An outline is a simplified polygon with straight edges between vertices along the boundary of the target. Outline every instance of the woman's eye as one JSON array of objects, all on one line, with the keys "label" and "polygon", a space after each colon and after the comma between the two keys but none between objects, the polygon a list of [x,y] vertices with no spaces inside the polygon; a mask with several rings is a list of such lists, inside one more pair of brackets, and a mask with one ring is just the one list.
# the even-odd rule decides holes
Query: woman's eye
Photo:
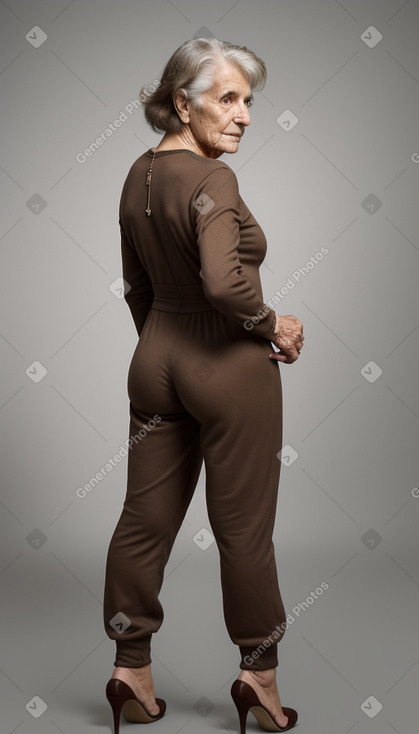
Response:
[{"label": "woman's eye", "polygon": [[[228,97],[226,97],[222,99],[222,102],[225,106],[226,102],[227,104],[231,104],[231,99]],[[253,103],[253,101],[251,100],[246,100],[246,103],[247,107],[251,107]]]}]

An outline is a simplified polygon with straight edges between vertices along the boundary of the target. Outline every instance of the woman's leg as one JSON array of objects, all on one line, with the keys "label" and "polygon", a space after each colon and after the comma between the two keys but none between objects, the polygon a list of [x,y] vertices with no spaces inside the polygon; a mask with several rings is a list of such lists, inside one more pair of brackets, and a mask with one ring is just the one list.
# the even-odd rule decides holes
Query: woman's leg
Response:
[{"label": "woman's leg", "polygon": [[[282,386],[278,363],[268,359],[272,347],[266,340],[241,337],[238,330],[210,313],[201,318],[201,345],[207,345],[192,351],[188,360],[179,355],[176,360],[182,367],[173,375],[177,393],[188,411],[201,422],[201,444],[206,469],[206,497],[209,520],[219,549],[224,616],[230,638],[240,649],[242,670],[268,670],[278,666],[277,645],[285,633],[286,616],[279,588],[272,536],[276,517],[280,464],[277,454],[282,449]],[[197,367],[202,364],[206,367],[204,381]]]},{"label": "woman's leg", "polygon": [[[199,440],[199,424],[186,413],[168,416],[160,416],[158,421],[152,415],[140,413],[130,405],[130,437],[146,432],[142,439],[133,443],[129,451],[127,489],[123,509],[112,537],[107,554],[103,612],[105,629],[108,636],[116,642],[115,667],[143,668],[151,663],[150,647],[151,637],[161,626],[164,614],[158,596],[163,581],[164,569],[196,486],[202,465],[202,457]],[[155,425],[147,432],[143,427],[153,421]]]},{"label": "woman's leg", "polygon": [[281,463],[277,456],[282,447],[282,385],[278,364],[269,361],[270,345],[263,342],[248,344],[240,342],[241,346],[222,369],[213,362],[214,377],[212,386],[207,386],[212,401],[207,421],[202,414],[201,442],[206,467],[206,494],[209,519],[219,549],[224,615],[230,637],[239,647],[241,657],[239,678],[253,687],[261,702],[275,718],[279,726],[286,727],[288,720],[283,711],[276,683],[277,645],[285,633],[286,615],[279,588],[272,536],[275,522]]},{"label": "woman's leg", "polygon": [[201,323],[202,344],[216,344],[216,334],[222,345],[192,353],[187,361],[180,355],[176,361],[183,366],[175,375],[176,389],[184,405],[201,423],[201,440],[206,472],[206,497],[209,520],[219,549],[224,615],[230,638],[239,648],[241,658],[239,679],[249,683],[281,727],[289,722],[283,712],[276,684],[277,645],[284,635],[286,624],[286,615],[279,588],[272,537],[276,515],[280,466],[277,456],[282,447],[282,385],[278,363],[269,360],[270,345],[262,340],[241,339],[239,332],[210,314]]},{"label": "woman's leg", "polygon": [[223,394],[224,411],[219,420],[203,424],[201,431],[201,443],[206,467],[206,493],[209,518],[219,550],[224,615],[228,632],[233,642],[239,646],[241,656],[240,669],[262,671],[278,666],[277,645],[284,635],[286,624],[286,616],[278,582],[274,545],[272,539],[276,514],[280,466],[277,456],[282,444],[282,390],[278,365],[267,360],[266,368],[259,371],[261,381],[257,380],[258,371],[254,370],[249,384],[245,377],[250,376],[253,348],[244,368],[245,352],[240,365],[236,364],[236,378],[224,385]]}]

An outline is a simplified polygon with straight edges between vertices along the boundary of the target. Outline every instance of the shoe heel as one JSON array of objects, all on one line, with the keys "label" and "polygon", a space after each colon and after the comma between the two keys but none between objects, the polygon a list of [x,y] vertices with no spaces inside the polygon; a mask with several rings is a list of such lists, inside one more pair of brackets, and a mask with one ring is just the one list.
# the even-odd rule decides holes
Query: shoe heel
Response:
[{"label": "shoe heel", "polygon": [[112,708],[114,723],[114,734],[119,734],[120,717],[122,709],[125,703],[128,704],[127,709],[123,712],[126,719],[131,722],[140,723],[148,723],[159,720],[164,716],[166,709],[166,702],[160,698],[156,698],[156,702],[159,707],[159,714],[154,715],[149,714],[128,684],[121,680],[113,678],[108,681],[106,688],[106,697]]},{"label": "shoe heel", "polygon": [[295,726],[298,719],[298,713],[293,709],[284,707],[283,711],[288,720],[286,727],[280,727],[274,719],[266,707],[262,705],[255,691],[250,685],[238,679],[232,683],[231,695],[238,711],[241,729],[240,734],[246,734],[246,720],[249,709],[255,708],[254,714],[261,728],[266,731],[287,731]]},{"label": "shoe heel", "polygon": [[240,727],[240,734],[246,734],[246,722],[248,711],[250,706],[249,702],[239,699],[233,697],[233,700],[236,706],[238,712]]},{"label": "shoe heel", "polygon": [[124,704],[125,700],[119,696],[106,691],[106,696],[111,706],[113,715],[114,727],[114,734],[119,734],[119,728],[121,711]]}]

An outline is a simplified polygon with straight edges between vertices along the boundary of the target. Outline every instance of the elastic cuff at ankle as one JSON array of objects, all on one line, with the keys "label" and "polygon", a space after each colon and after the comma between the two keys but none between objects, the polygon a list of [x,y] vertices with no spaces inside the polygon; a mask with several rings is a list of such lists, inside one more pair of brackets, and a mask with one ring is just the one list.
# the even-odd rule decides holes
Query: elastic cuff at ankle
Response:
[{"label": "elastic cuff at ankle", "polygon": [[268,670],[278,666],[277,644],[274,643],[265,648],[262,644],[257,647],[244,647],[240,646],[241,662],[239,667],[243,670]]},{"label": "elastic cuff at ankle", "polygon": [[151,635],[146,637],[131,641],[127,639],[116,640],[116,655],[114,663],[115,667],[141,668],[151,664]]}]

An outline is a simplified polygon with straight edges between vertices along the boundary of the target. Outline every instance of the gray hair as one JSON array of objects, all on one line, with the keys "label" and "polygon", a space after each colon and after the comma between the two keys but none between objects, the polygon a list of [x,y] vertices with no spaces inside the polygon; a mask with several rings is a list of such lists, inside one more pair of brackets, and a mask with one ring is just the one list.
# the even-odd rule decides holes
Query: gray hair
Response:
[{"label": "gray hair", "polygon": [[140,91],[140,99],[142,103],[146,120],[155,132],[179,132],[183,126],[174,105],[174,95],[181,92],[195,109],[200,109],[202,104],[202,94],[212,86],[217,67],[222,60],[235,64],[248,79],[251,89],[262,89],[265,85],[267,73],[265,63],[253,52],[246,47],[213,38],[199,38],[186,41],[172,54],[165,67],[158,86],[150,93],[145,86]]}]

